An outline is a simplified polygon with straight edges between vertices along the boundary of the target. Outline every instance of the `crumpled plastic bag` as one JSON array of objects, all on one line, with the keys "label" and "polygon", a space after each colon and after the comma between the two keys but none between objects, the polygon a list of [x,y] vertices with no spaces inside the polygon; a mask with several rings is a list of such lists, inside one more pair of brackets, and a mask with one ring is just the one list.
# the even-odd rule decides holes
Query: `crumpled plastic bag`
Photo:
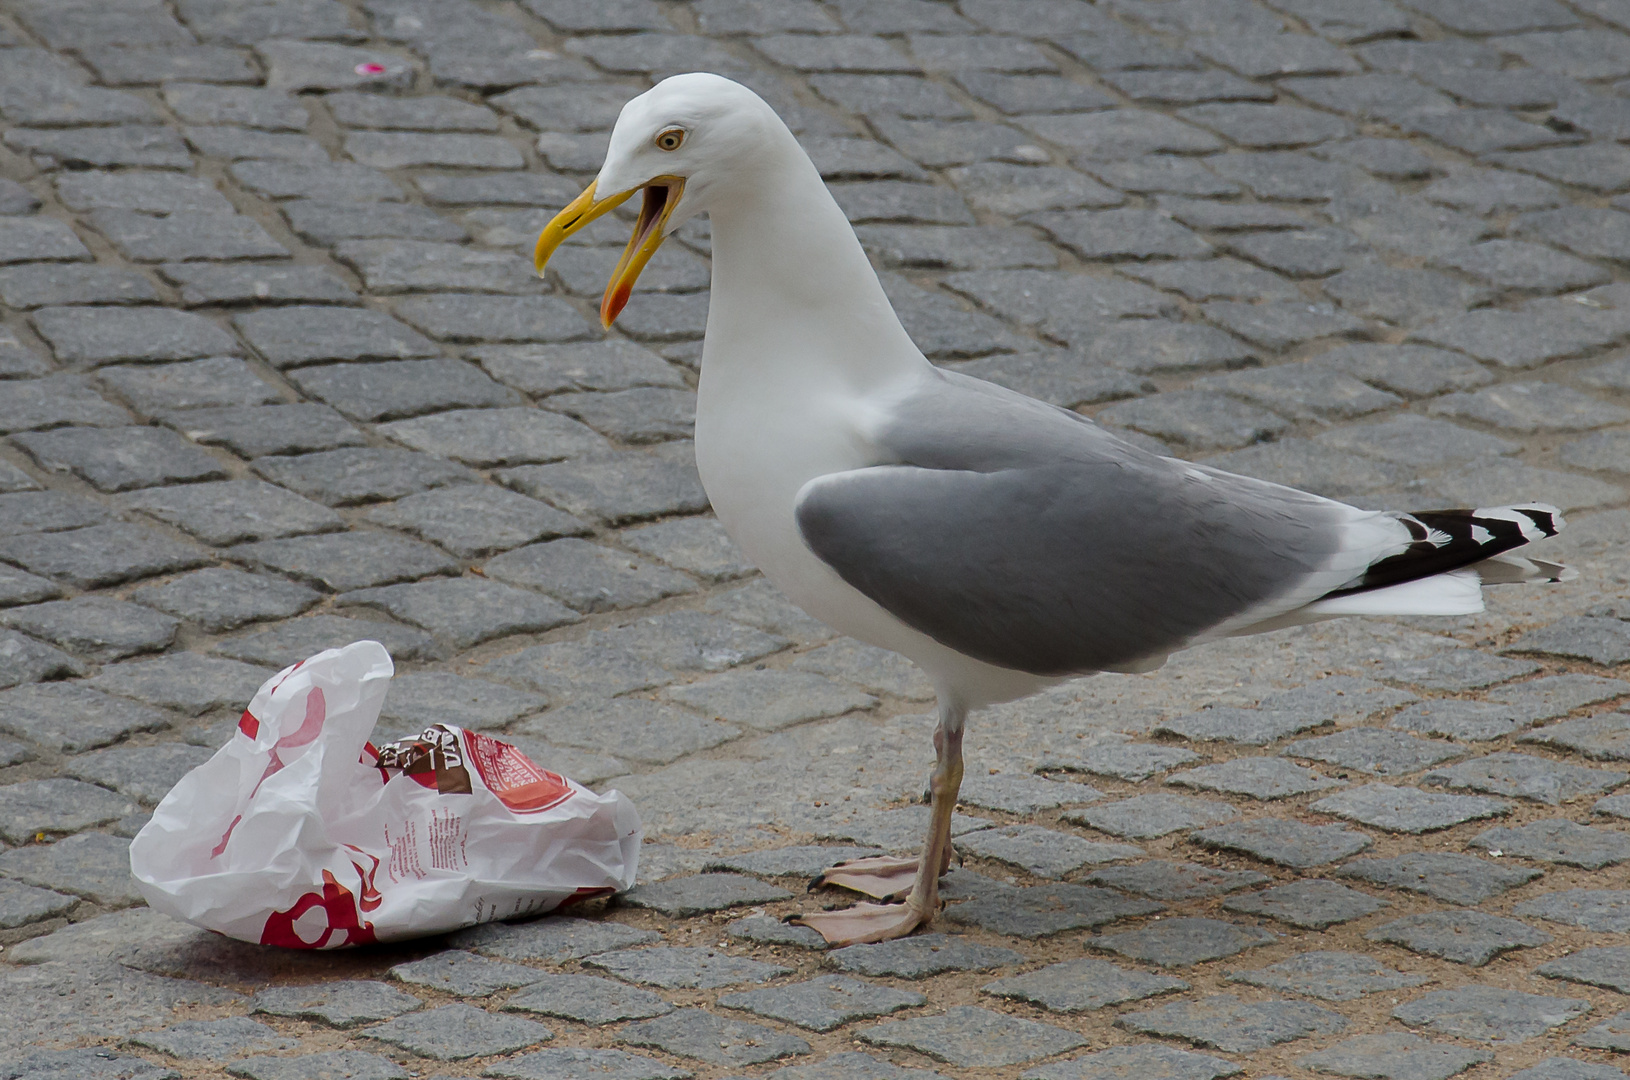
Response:
[{"label": "crumpled plastic bag", "polygon": [[488,921],[538,914],[582,899],[629,889],[636,877],[642,826],[631,802],[617,790],[599,795],[533,763],[512,744],[451,725],[434,724],[417,738],[376,747],[369,741],[394,667],[378,642],[363,641],[316,655],[277,674],[258,689],[230,742],[171,789],[131,845],[131,868],[148,903],[161,912],[241,940],[297,948],[332,948],[425,935]]}]

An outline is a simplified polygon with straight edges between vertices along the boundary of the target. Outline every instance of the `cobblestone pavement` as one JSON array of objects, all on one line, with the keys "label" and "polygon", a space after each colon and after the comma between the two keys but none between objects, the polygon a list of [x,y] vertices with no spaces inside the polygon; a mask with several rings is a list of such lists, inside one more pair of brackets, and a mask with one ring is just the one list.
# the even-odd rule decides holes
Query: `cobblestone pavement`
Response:
[{"label": "cobblestone pavement", "polygon": [[[0,1055],[1,1077],[763,1077],[785,1080],[1199,1078],[1245,1076],[1616,1078],[1630,1042],[1629,756],[1630,550],[1630,147],[1630,5],[1623,0],[1109,0],[0,0]],[[1081,411],[1171,452],[1370,505],[1406,508],[1544,498],[1572,510],[1571,530],[1551,547],[1583,572],[1572,586],[1499,592],[1476,619],[1344,622],[1200,648],[1148,676],[1100,676],[975,719],[943,935],[826,953],[773,917],[821,903],[801,882],[837,853],[914,847],[923,826],[930,689],[907,664],[814,625],[753,574],[707,514],[688,442],[708,276],[705,221],[665,245],[609,339],[592,315],[629,223],[607,218],[558,255],[541,285],[524,257],[541,225],[593,173],[620,103],[661,75],[695,68],[747,80],[792,123],[857,225],[911,331],[933,359]],[[639,889],[601,912],[345,954],[268,953],[178,925],[144,910],[126,872],[126,842],[170,783],[211,753],[266,673],[321,648],[371,636],[400,661],[382,729],[394,738],[439,719],[506,734],[552,768],[632,795],[649,826]]]}]

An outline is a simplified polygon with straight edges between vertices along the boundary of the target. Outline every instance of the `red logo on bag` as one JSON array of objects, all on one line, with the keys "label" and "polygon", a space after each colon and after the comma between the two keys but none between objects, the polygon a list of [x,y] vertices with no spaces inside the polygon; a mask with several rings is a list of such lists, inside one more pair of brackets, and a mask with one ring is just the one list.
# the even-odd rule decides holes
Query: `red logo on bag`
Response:
[{"label": "red logo on bag", "polygon": [[[343,940],[334,941],[334,947],[375,943],[373,924],[361,921],[356,900],[351,891],[340,885],[331,872],[325,869],[322,873],[323,891],[303,894],[289,910],[275,912],[266,920],[260,944],[302,949],[319,949],[327,947],[336,934],[344,934]],[[295,928],[295,923],[315,908],[322,908],[326,916],[326,924],[314,941],[306,941]]]},{"label": "red logo on bag", "polygon": [[513,745],[475,732],[465,731],[464,737],[468,759],[473,762],[483,782],[511,810],[519,813],[543,811],[557,805],[571,796],[573,788],[561,775],[541,769]]}]

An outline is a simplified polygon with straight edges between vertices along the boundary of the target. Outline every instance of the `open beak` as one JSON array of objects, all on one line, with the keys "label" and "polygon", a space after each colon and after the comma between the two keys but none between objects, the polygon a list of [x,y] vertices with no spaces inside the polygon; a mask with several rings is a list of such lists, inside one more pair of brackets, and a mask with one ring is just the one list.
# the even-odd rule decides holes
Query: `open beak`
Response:
[{"label": "open beak", "polygon": [[635,282],[663,240],[666,224],[682,195],[684,179],[672,176],[654,178],[644,186],[601,199],[596,197],[596,187],[593,183],[547,225],[538,238],[534,254],[535,269],[541,275],[550,257],[566,238],[623,203],[637,191],[643,191],[644,198],[634,231],[606,289],[601,306],[601,321],[608,329],[630,298]]}]

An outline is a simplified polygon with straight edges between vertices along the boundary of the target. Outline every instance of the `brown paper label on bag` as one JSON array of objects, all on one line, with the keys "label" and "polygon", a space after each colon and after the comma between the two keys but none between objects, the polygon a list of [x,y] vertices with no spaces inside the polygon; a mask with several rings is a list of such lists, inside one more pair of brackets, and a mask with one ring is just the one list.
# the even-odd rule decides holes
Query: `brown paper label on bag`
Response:
[{"label": "brown paper label on bag", "polygon": [[464,752],[456,734],[443,724],[429,726],[418,738],[382,744],[377,749],[377,766],[388,780],[393,772],[406,776],[423,786],[445,794],[469,794],[473,791]]}]

